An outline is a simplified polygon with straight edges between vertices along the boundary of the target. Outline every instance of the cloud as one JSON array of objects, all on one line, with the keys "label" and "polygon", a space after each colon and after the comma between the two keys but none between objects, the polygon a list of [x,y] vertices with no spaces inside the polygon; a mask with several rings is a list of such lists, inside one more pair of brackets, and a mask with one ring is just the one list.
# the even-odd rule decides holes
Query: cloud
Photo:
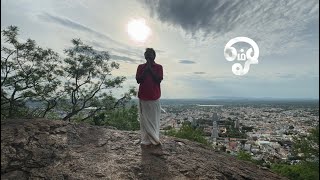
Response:
[{"label": "cloud", "polygon": [[[285,21],[291,21],[297,18],[301,20],[309,15],[317,15],[318,7],[318,2],[315,0],[300,1],[302,0],[282,1],[248,1],[236,0],[232,1],[220,0],[177,0],[173,1],[169,0],[145,0],[145,4],[150,10],[151,15],[158,18],[161,21],[172,25],[176,25],[187,31],[194,33],[200,31],[211,33],[223,34],[234,29],[236,27],[244,25],[250,27],[250,25],[263,25],[271,23],[274,24]],[[277,24],[278,28],[273,29],[280,31],[291,23],[288,22],[284,24]],[[291,26],[296,22],[292,22]],[[307,20],[311,18],[308,16]]]},{"label": "cloud", "polygon": [[181,85],[183,89],[187,89],[191,92],[193,97],[218,96],[228,96],[251,97],[266,97],[289,98],[318,98],[319,86],[319,81],[315,81],[315,78],[309,77],[307,76],[295,78],[288,78],[266,79],[257,77],[255,78],[238,77],[238,76],[223,77],[215,78],[203,76],[181,75],[175,79],[175,83]]},{"label": "cloud", "polygon": [[97,48],[106,49],[106,46],[102,43],[95,41],[86,41],[87,44],[93,46],[93,48]]},{"label": "cloud", "polygon": [[196,0],[177,0],[173,1],[169,0],[146,0],[145,3],[149,8],[151,12],[152,16],[157,17],[161,21],[167,23],[171,25],[177,25],[186,31],[194,33],[198,31],[213,32],[220,33],[231,30],[237,21],[237,17],[240,11],[246,6],[248,2],[238,1],[233,1],[229,2],[212,0],[204,0],[200,1]]},{"label": "cloud", "polygon": [[128,57],[124,56],[112,55],[110,55],[110,59],[115,60],[119,60],[127,62],[131,62],[132,63],[137,64],[141,61]]},{"label": "cloud", "polygon": [[53,23],[58,24],[63,26],[74,30],[74,29],[85,32],[90,33],[94,35],[98,38],[102,38],[111,42],[117,45],[124,46],[124,44],[114,40],[106,35],[92,29],[86,26],[72,20],[65,17],[62,17],[55,15],[47,13],[43,13],[38,15],[39,18],[44,21]]},{"label": "cloud", "polygon": [[206,72],[194,72],[194,74],[206,74]]},{"label": "cloud", "polygon": [[[141,61],[131,57],[136,57],[139,59],[143,58],[142,52],[140,53],[136,53],[138,52],[129,49],[119,48],[109,48],[103,43],[96,41],[88,41],[87,43],[95,48],[99,48],[100,50],[107,51],[110,53],[110,59],[113,60],[118,60],[123,61],[129,63],[137,64],[141,63]],[[117,54],[119,55],[116,55]]]},{"label": "cloud", "polygon": [[128,56],[134,56],[139,58],[143,58],[144,59],[143,51],[139,51],[125,48],[126,49],[122,48],[108,48],[112,51],[114,51],[122,54],[126,54]]},{"label": "cloud", "polygon": [[[71,29],[80,31],[88,33],[95,35],[98,39],[94,40],[86,41],[93,46],[100,48],[105,49],[129,56],[134,56],[138,58],[144,58],[143,55],[143,50],[135,48],[132,48],[132,47],[120,42],[113,39],[108,36],[88,27],[65,17],[62,17],[48,13],[43,13],[38,15],[39,18],[44,21],[53,23],[58,24]],[[166,51],[162,50],[158,50],[157,48],[156,52],[159,53],[163,53]],[[103,40],[103,42],[99,41],[99,39],[104,39]],[[105,43],[107,42],[105,41],[106,39],[109,43]],[[112,45],[110,45],[111,41]]]},{"label": "cloud", "polygon": [[180,60],[179,63],[184,64],[195,64],[196,62],[189,60]]},{"label": "cloud", "polygon": [[277,73],[277,77],[279,78],[290,79],[294,79],[300,77],[296,74],[292,74],[284,73]]},{"label": "cloud", "polygon": [[121,54],[127,56],[140,58],[138,59],[144,59],[143,55],[143,51],[135,50],[123,47],[124,48],[120,47],[119,48],[109,47],[104,43],[98,41],[92,40],[88,41],[86,41],[87,43],[95,48],[100,48],[102,50],[106,50],[112,52],[116,52],[117,54]]},{"label": "cloud", "polygon": [[95,48],[99,48],[100,50],[107,51],[115,52],[122,55],[110,55],[111,59],[115,60],[119,60],[136,64],[140,62],[140,61],[130,57],[135,56],[141,58],[143,54],[143,53],[136,49],[130,47],[107,36],[86,26],[67,18],[63,17],[61,17],[47,13],[43,13],[37,16],[43,20],[58,24],[71,29],[80,31],[92,34],[96,36],[97,38],[106,40],[118,46],[116,48],[115,46],[109,47],[107,47],[111,45],[106,45],[106,43],[103,43],[98,40],[93,40],[85,41],[90,45],[91,45]]},{"label": "cloud", "polygon": [[163,50],[155,49],[156,53],[165,53],[165,51]]},{"label": "cloud", "polygon": [[173,0],[145,0],[144,3],[149,10],[152,17],[159,19],[163,23],[180,28],[186,33],[191,35],[191,39],[199,39],[199,42],[204,43],[209,42],[211,46],[213,41],[216,45],[218,40],[223,41],[224,45],[231,38],[239,36],[247,36],[255,40],[262,49],[261,54],[280,54],[285,53],[289,50],[308,45],[316,41],[312,37],[318,37],[319,11],[319,0],[302,0],[280,1],[273,0],[267,1],[260,0],[254,1],[230,0]]}]

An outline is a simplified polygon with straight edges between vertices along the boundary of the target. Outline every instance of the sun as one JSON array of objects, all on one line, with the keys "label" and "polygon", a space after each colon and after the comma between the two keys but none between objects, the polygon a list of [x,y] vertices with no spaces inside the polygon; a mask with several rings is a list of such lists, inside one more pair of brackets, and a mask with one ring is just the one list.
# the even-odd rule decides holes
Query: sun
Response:
[{"label": "sun", "polygon": [[128,34],[134,41],[141,42],[145,42],[151,34],[151,30],[150,28],[146,23],[145,19],[132,19],[134,20],[130,20],[127,25],[127,30]]}]

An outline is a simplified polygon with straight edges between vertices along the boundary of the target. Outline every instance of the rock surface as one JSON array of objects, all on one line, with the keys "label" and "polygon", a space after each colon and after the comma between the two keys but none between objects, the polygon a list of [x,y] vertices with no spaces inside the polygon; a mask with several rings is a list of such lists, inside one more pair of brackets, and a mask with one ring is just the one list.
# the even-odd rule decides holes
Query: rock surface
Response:
[{"label": "rock surface", "polygon": [[253,164],[244,161],[240,161],[224,153],[215,152],[200,144],[186,140],[164,136],[161,137],[162,145],[157,147],[140,147],[139,132],[120,131],[103,127],[72,123],[61,121],[55,121],[40,119],[20,119],[18,120],[8,120],[1,122],[1,179],[66,179],[70,180],[79,179],[87,180],[102,179],[175,179],[179,180],[188,179],[271,179],[285,179],[267,170],[264,170]]}]

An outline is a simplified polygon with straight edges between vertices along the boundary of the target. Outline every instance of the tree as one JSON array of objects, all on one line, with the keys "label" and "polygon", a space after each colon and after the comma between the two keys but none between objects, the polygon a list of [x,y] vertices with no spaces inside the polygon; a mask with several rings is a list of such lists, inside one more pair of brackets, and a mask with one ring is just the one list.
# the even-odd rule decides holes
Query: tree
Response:
[{"label": "tree", "polygon": [[[82,43],[80,39],[72,39],[73,47],[65,50],[67,57],[61,60],[56,52],[50,49],[45,49],[37,46],[34,40],[28,39],[25,43],[18,41],[18,28],[15,26],[10,26],[1,32],[6,43],[1,44],[1,118],[8,118],[32,116],[41,117],[46,117],[49,111],[60,110],[66,114],[62,120],[69,120],[77,118],[81,120],[91,119],[104,111],[109,111],[123,106],[130,100],[132,95],[136,95],[135,89],[130,88],[128,92],[124,93],[120,99],[116,99],[113,95],[111,89],[115,88],[119,88],[126,78],[122,77],[112,77],[111,70],[119,68],[119,64],[113,62],[109,62],[109,54],[103,51],[99,52]],[[34,108],[27,107],[26,103],[35,102],[40,105]]]},{"label": "tree", "polygon": [[[99,115],[100,112],[114,109],[131,99],[131,96],[136,94],[135,90],[132,88],[118,100],[114,98],[111,92],[111,88],[120,88],[126,77],[119,76],[114,78],[111,74],[111,70],[119,68],[119,64],[113,62],[109,62],[110,58],[109,54],[104,51],[97,51],[85,44],[79,39],[73,39],[72,41],[73,47],[65,50],[67,56],[64,60],[65,65],[64,65],[63,69],[66,73],[68,79],[63,87],[69,100],[66,102],[67,106],[67,113],[63,120],[69,120],[76,115],[85,110],[88,111],[81,120],[85,120]],[[106,92],[110,89],[109,93]]]},{"label": "tree", "polygon": [[55,95],[57,88],[61,82],[58,77],[63,72],[58,68],[61,63],[57,53],[50,49],[44,49],[36,45],[35,40],[27,39],[24,43],[18,41],[18,27],[14,26],[10,26],[3,30],[2,29],[2,34],[5,40],[5,43],[1,45],[1,109],[2,117],[9,118],[13,118],[19,116],[23,113],[34,114],[29,112],[25,105],[26,100],[30,99],[47,100],[45,103],[46,108],[42,111],[38,112],[37,116],[43,116],[57,105],[50,98]]}]

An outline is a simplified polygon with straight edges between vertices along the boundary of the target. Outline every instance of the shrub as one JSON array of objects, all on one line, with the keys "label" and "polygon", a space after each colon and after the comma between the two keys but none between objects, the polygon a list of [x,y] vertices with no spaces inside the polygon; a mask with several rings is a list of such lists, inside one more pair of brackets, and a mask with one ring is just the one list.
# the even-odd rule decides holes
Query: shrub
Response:
[{"label": "shrub", "polygon": [[166,135],[172,136],[184,139],[186,139],[197,142],[207,145],[211,145],[210,144],[204,137],[203,138],[204,132],[197,128],[193,128],[190,123],[183,123],[181,128],[178,130],[172,129],[165,132]]}]

